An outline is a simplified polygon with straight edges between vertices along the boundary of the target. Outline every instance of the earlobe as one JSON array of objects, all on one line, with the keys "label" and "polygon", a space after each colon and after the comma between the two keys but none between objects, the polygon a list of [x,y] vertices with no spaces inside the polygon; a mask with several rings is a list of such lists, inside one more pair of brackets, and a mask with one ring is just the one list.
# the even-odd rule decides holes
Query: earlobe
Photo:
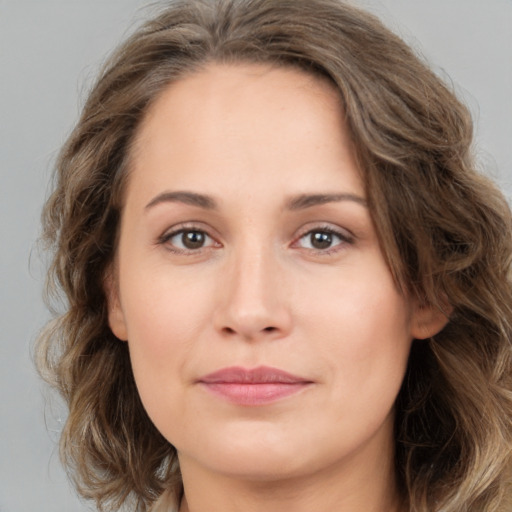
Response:
[{"label": "earlobe", "polygon": [[116,337],[123,341],[127,341],[128,338],[124,313],[121,306],[119,298],[119,292],[111,271],[110,271],[105,279],[105,292],[107,301],[108,313],[108,322],[111,330]]},{"label": "earlobe", "polygon": [[452,307],[448,305],[441,310],[441,309],[433,305],[416,305],[411,324],[411,334],[414,339],[427,339],[439,333],[446,325],[452,312]]},{"label": "earlobe", "polygon": [[109,325],[111,330],[116,337],[123,341],[127,341],[128,338],[124,316],[118,301],[116,305],[111,305],[109,300],[108,315]]}]

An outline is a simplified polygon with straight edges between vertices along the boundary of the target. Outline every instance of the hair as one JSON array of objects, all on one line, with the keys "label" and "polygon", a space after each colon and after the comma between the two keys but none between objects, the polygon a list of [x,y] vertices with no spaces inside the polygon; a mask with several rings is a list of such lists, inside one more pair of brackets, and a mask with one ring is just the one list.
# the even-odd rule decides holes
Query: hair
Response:
[{"label": "hair", "polygon": [[176,450],[154,427],[141,404],[132,375],[127,345],[116,338],[108,326],[105,282],[114,258],[132,143],[146,111],[167,85],[211,63],[267,63],[274,66],[291,66],[330,80],[338,90],[346,122],[362,172],[370,210],[385,258],[399,288],[424,304],[445,311],[450,320],[444,329],[429,340],[414,340],[404,381],[397,399],[395,427],[397,481],[411,512],[503,512],[510,509],[512,434],[512,292],[510,274],[512,247],[510,210],[503,196],[488,179],[476,171],[472,153],[472,122],[466,107],[411,49],[372,15],[336,0],[183,0],[167,2],[158,15],[144,24],[111,56],[90,92],[80,118],[57,159],[54,187],[43,212],[43,237],[53,255],[47,282],[48,300],[63,295],[66,304],[41,333],[35,350],[40,373],[61,393],[70,410],[61,438],[61,455],[82,497],[93,499],[100,510],[112,510],[129,503],[135,511],[147,511],[164,490],[172,490],[178,500],[182,486]]}]

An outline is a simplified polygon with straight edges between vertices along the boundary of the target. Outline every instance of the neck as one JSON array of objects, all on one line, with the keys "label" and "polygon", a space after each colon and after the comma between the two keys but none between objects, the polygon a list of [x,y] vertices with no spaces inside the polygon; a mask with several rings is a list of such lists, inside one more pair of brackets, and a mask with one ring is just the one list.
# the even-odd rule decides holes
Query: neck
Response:
[{"label": "neck", "polygon": [[343,494],[347,487],[340,485],[334,492],[326,489],[326,481],[314,488],[310,485],[302,486],[302,482],[293,482],[276,484],[272,486],[261,484],[246,484],[235,489],[231,484],[230,493],[223,496],[218,491],[208,497],[206,488],[200,494],[188,492],[184,496],[178,512],[243,512],[281,512],[285,510],[292,510],[296,512],[311,512],[311,510],[321,510],[325,512],[406,512],[403,501],[396,490],[384,492],[376,492],[375,488],[367,489],[367,496],[357,495],[349,491]]},{"label": "neck", "polygon": [[286,509],[295,512],[309,512],[314,509],[324,512],[404,512],[403,502],[397,489],[394,465],[394,448],[391,442],[384,449],[380,439],[378,451],[369,458],[367,454],[356,453],[336,464],[312,473],[271,480],[260,479],[256,480],[238,478],[209,471],[182,456],[180,460],[184,486],[184,497],[180,508],[180,512],[267,512],[281,512]]}]

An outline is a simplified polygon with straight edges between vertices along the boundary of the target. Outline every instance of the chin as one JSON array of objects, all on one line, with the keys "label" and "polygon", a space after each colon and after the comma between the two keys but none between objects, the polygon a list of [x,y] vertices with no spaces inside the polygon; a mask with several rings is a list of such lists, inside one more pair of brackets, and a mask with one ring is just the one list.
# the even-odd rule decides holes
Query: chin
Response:
[{"label": "chin", "polygon": [[242,452],[228,454],[224,453],[222,458],[217,459],[211,469],[220,474],[224,474],[225,476],[254,482],[267,482],[287,480],[300,477],[308,473],[309,466],[300,464],[294,455],[289,456],[281,454],[275,454],[270,450],[266,449],[262,449],[251,451],[246,449]]},{"label": "chin", "polygon": [[225,428],[222,433],[211,432],[212,436],[203,436],[203,442],[194,446],[194,453],[190,452],[186,454],[198,460],[202,459],[202,465],[215,472],[229,476],[255,481],[263,481],[280,480],[300,476],[308,465],[300,448],[305,442],[277,429],[259,425],[250,425],[241,432],[240,424],[237,429]]}]

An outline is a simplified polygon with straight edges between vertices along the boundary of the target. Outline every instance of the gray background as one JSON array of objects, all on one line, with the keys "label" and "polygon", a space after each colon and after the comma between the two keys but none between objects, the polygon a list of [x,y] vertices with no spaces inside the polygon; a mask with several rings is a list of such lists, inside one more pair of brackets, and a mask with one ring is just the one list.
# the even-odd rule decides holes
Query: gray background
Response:
[{"label": "gray background", "polygon": [[[47,317],[41,298],[43,271],[34,247],[39,228],[39,217],[55,155],[75,121],[86,90],[106,53],[126,32],[144,17],[145,0],[0,0],[0,228],[1,315],[0,346],[0,512],[66,512],[91,510],[75,497],[58,462],[56,442],[66,411],[56,402],[45,407],[46,392],[39,383],[31,361],[30,351],[35,335]],[[482,164],[500,183],[509,197],[512,190],[512,0],[360,0],[354,2],[374,11],[424,55],[441,75],[448,75],[473,112],[477,127],[477,151]]]}]

